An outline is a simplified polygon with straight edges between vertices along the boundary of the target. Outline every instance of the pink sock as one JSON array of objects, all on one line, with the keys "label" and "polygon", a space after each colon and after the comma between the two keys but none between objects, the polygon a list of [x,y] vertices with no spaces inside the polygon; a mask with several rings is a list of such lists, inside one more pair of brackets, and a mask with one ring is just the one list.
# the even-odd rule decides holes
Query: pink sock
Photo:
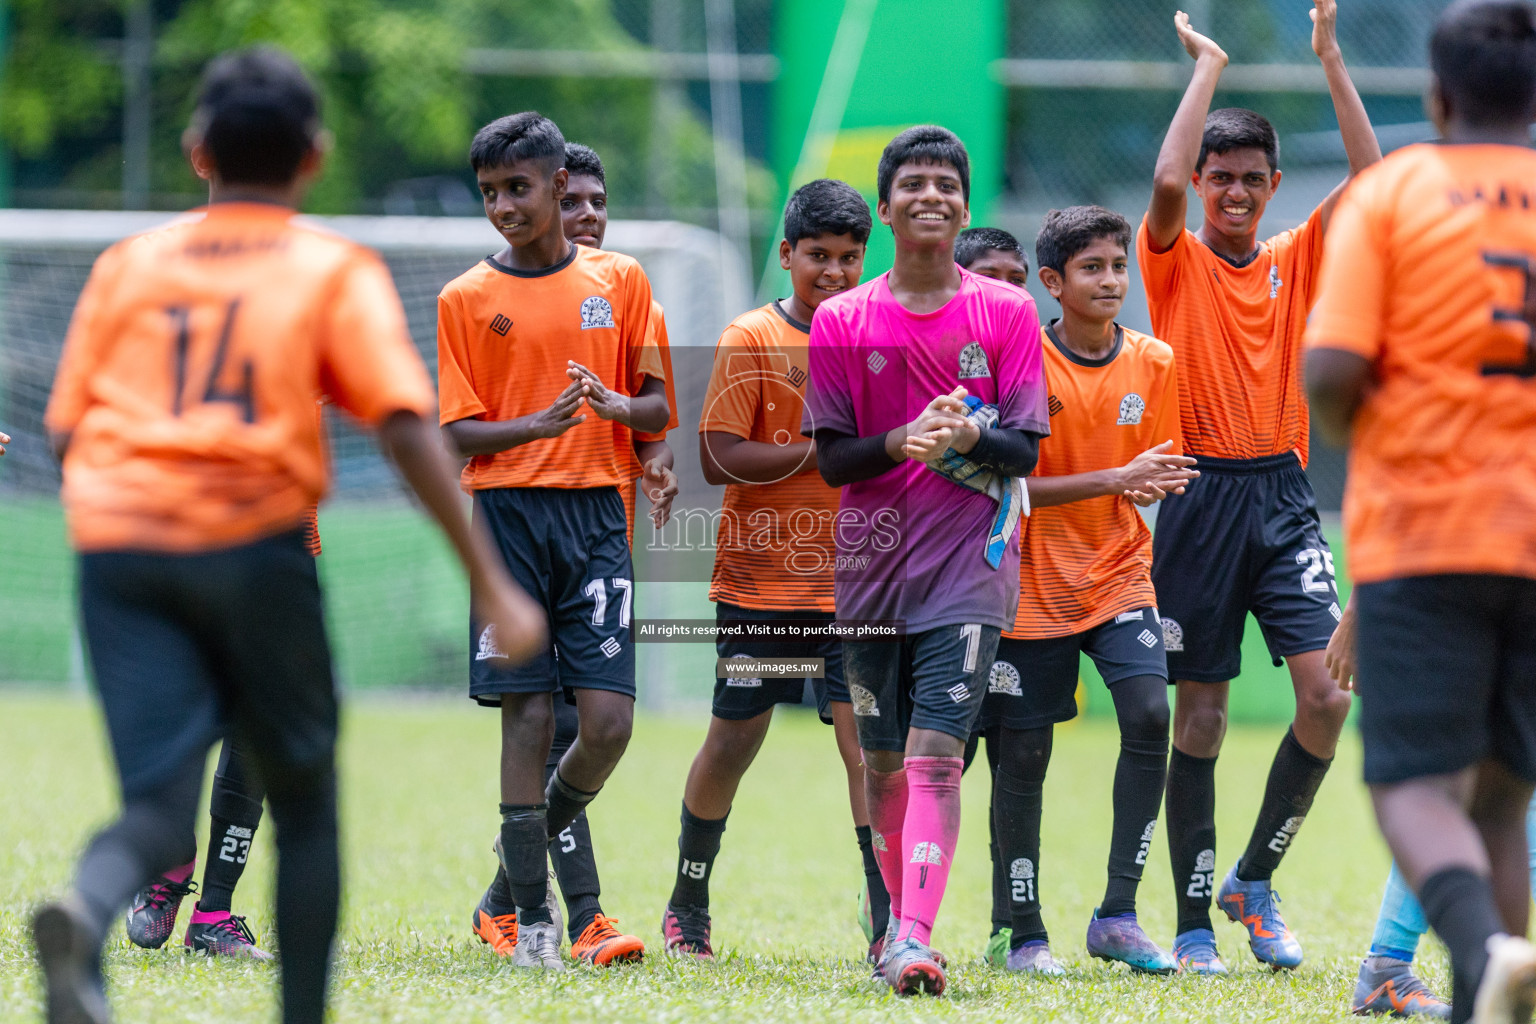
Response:
[{"label": "pink sock", "polygon": [[194,905],[191,922],[195,924],[214,923],[228,919],[231,915],[231,911],[227,910],[210,912],[201,910],[198,906]]},{"label": "pink sock", "polygon": [[905,858],[903,886],[904,904],[900,937],[916,939],[925,945],[930,943],[932,930],[945,890],[958,835],[960,819],[960,784],[963,760],[957,757],[906,757],[905,764],[909,780],[909,797],[903,834]]},{"label": "pink sock", "polygon": [[184,865],[177,867],[165,872],[165,877],[171,881],[177,883],[185,883],[191,878],[195,869],[196,861],[194,857],[194,860]]},{"label": "pink sock", "polygon": [[865,766],[865,788],[875,856],[890,899],[890,912],[893,919],[900,920],[902,911],[903,855],[902,838],[909,800],[906,768],[890,773],[876,771]]}]

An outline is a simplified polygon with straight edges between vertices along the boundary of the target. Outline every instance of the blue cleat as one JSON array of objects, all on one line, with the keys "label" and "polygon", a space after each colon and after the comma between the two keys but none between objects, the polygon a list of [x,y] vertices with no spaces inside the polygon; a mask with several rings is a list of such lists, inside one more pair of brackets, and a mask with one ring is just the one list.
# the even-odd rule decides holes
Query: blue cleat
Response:
[{"label": "blue cleat", "polygon": [[887,949],[883,967],[883,980],[900,996],[925,994],[935,996],[942,996],[947,984],[945,972],[928,947],[915,939],[910,938],[897,941]]},{"label": "blue cleat", "polygon": [[1101,918],[1096,909],[1087,930],[1086,949],[1092,957],[1106,961],[1126,963],[1136,973],[1171,974],[1177,970],[1178,964],[1172,955],[1158,946],[1145,934],[1134,913]]},{"label": "blue cleat", "polygon": [[1274,970],[1293,969],[1301,964],[1303,957],[1302,948],[1285,924],[1278,910],[1280,898],[1268,881],[1246,882],[1238,879],[1235,865],[1224,880],[1218,892],[1218,902],[1230,920],[1244,925],[1249,934],[1250,947],[1256,959]]},{"label": "blue cleat", "polygon": [[1005,969],[1011,972],[1031,974],[1048,977],[1059,977],[1066,973],[1064,968],[1056,961],[1049,948],[1048,942],[1044,940],[1033,940],[1018,948],[1009,950],[1006,958]]},{"label": "blue cleat", "polygon": [[1204,928],[1190,930],[1176,935],[1173,954],[1181,973],[1205,976],[1226,976],[1228,972],[1218,953],[1213,931]]}]

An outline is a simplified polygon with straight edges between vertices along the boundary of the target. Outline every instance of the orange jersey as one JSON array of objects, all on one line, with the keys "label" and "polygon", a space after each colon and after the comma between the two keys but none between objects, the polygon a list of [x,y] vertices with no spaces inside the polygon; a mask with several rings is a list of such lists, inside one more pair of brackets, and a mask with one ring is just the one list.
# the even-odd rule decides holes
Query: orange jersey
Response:
[{"label": "orange jersey", "polygon": [[1187,229],[1166,253],[1152,252],[1144,219],[1137,238],[1137,255],[1155,335],[1172,346],[1178,361],[1183,441],[1190,454],[1233,459],[1259,458],[1294,451],[1304,468],[1309,454],[1309,418],[1302,380],[1301,351],[1307,319],[1315,297],[1323,238],[1320,207],[1303,226],[1280,234],[1262,243],[1252,261],[1239,268],[1214,252]]},{"label": "orange jersey", "polygon": [[[1134,503],[1117,495],[1033,509],[1025,523],[1021,549],[1020,604],[1011,638],[1038,639],[1078,634],[1125,612],[1157,604],[1150,574],[1152,558],[1152,536]],[[1173,351],[1165,342],[1123,327],[1113,353],[1104,361],[1090,362],[1060,346],[1046,328],[1042,332],[1052,434],[1041,440],[1038,464],[1031,477],[1069,476],[1123,466],[1145,450],[1172,439],[1175,453],[1180,452],[1179,396]]]},{"label": "orange jersey", "polygon": [[312,556],[319,557],[322,552],[322,548],[318,525],[318,506],[311,506],[304,516],[304,536],[306,548]]},{"label": "orange jersey", "polygon": [[627,440],[618,438],[620,445],[627,444],[627,449],[617,453],[620,458],[627,458],[629,465],[629,485],[620,488],[626,511],[629,537],[632,545],[635,531],[638,485],[636,481],[644,472],[634,448],[634,441],[664,441],[668,432],[679,425],[668,336],[662,306],[653,300],[652,309],[654,336],[665,377],[664,382],[669,418],[664,431],[653,433],[627,433]]},{"label": "orange jersey", "polygon": [[1481,573],[1536,577],[1536,289],[1529,284],[1536,269],[1536,154],[1522,146],[1425,144],[1399,150],[1358,177],[1343,195],[1330,231],[1321,297],[1308,335],[1309,346],[1354,352],[1371,362],[1375,381],[1354,421],[1344,511],[1351,572],[1361,582],[1428,574]]},{"label": "orange jersey", "polygon": [[[638,263],[628,256],[572,244],[567,260],[538,272],[515,272],[487,258],[448,284],[438,298],[440,422],[445,424],[469,418],[497,421],[516,419],[544,410],[568,387],[567,360],[574,360],[594,372],[607,387],[634,396],[646,375],[665,379],[652,324],[651,287]],[[471,457],[461,477],[465,489],[540,487],[575,489],[625,485],[631,478],[631,430],[614,421],[604,420],[583,405],[584,421],[556,438],[543,438],[497,454]]]},{"label": "orange jersey", "polygon": [[322,393],[370,426],[401,409],[429,415],[434,396],[388,271],[375,253],[301,221],[289,209],[254,202],[215,205],[112,247],[97,259],[71,323],[45,421],[50,431],[72,435],[64,464],[63,496],[74,544],[83,551],[121,548],[187,553],[237,545],[298,526],[326,489],[329,472],[315,400]]},{"label": "orange jersey", "polygon": [[[839,507],[840,490],[828,486],[813,468],[769,484],[730,483],[725,489],[709,598],[752,609],[833,611],[834,520]],[[776,301],[739,316],[722,334],[717,346],[699,431],[730,433],[750,441],[781,445],[800,443],[805,389],[808,378],[809,325],[792,321]]]}]

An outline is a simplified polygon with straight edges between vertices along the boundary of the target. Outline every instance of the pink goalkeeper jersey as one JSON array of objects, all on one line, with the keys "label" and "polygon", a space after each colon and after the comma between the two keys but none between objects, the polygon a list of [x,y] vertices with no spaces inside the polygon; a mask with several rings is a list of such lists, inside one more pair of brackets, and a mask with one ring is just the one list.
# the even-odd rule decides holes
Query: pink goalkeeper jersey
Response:
[{"label": "pink goalkeeper jersey", "polygon": [[[1033,299],[1019,289],[961,270],[961,289],[946,305],[928,315],[909,312],[892,296],[886,275],[823,302],[812,323],[804,433],[824,428],[860,437],[882,434],[916,418],[932,399],[963,385],[969,394],[999,408],[999,426],[1049,434],[1039,321]],[[990,496],[951,482],[919,462],[908,460],[875,478],[845,486],[836,522],[835,604],[840,621],[899,620],[910,634],[960,622],[1012,628],[1018,601],[1019,531],[1015,531],[999,568],[989,566],[984,551],[998,507]]]}]

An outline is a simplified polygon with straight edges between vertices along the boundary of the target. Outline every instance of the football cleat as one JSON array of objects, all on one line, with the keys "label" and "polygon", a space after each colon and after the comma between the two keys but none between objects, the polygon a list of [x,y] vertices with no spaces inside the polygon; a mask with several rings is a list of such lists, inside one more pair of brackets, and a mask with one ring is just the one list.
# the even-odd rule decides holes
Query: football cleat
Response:
[{"label": "football cleat", "polygon": [[884,981],[900,996],[925,994],[935,996],[942,995],[948,983],[944,970],[927,946],[915,939],[909,938],[895,942],[886,955],[882,975]]},{"label": "football cleat", "polygon": [[617,920],[599,913],[574,941],[571,948],[571,957],[598,966],[606,966],[616,962],[639,962],[644,956],[644,942],[637,937],[620,933],[614,926]]},{"label": "football cleat", "polygon": [[129,938],[135,945],[149,949],[159,949],[173,933],[182,899],[198,890],[196,884],[191,882],[189,869],[188,881],[176,882],[163,874],[135,894],[126,915],[126,931]]},{"label": "football cleat", "polygon": [[1531,1020],[1536,1004],[1536,947],[1522,937],[1499,934],[1488,938],[1486,946],[1489,958],[1475,996],[1471,1024],[1525,1024]]},{"label": "football cleat", "polygon": [[1392,957],[1370,956],[1362,962],[1351,1004],[1351,1012],[1357,1015],[1376,1015],[1402,1018],[1414,1016],[1449,1020],[1451,1013],[1450,1005],[1436,996],[1413,972],[1412,963]]},{"label": "football cleat", "polygon": [[1178,964],[1172,955],[1157,945],[1145,934],[1134,913],[1101,918],[1096,909],[1087,930],[1086,949],[1092,957],[1111,962],[1126,963],[1135,973],[1170,974],[1177,970]]},{"label": "football cleat", "polygon": [[700,959],[710,959],[714,956],[710,942],[711,918],[707,907],[676,907],[669,902],[665,910],[662,925],[665,952],[690,955]]},{"label": "football cleat", "polygon": [[1173,953],[1181,973],[1206,976],[1226,976],[1228,972],[1218,953],[1213,931],[1201,928],[1180,933],[1175,939]]},{"label": "football cleat", "polygon": [[566,969],[560,953],[560,933],[552,922],[535,922],[520,928],[518,938],[511,960],[513,966],[561,971]]},{"label": "football cleat", "polygon": [[1218,902],[1230,920],[1244,925],[1249,934],[1250,948],[1257,960],[1275,970],[1294,969],[1301,964],[1303,957],[1302,948],[1286,925],[1278,910],[1280,898],[1268,881],[1246,882],[1238,879],[1235,865],[1224,880],[1218,892]]},{"label": "football cleat", "polygon": [[190,951],[204,953],[211,956],[226,956],[264,962],[272,960],[272,955],[256,946],[253,934],[247,925],[245,917],[233,915],[227,911],[206,913],[195,908],[185,933],[184,944]]},{"label": "football cleat", "polygon": [[518,939],[518,922],[515,910],[509,913],[497,914],[489,907],[489,889],[472,914],[472,928],[476,936],[483,942],[489,945],[498,956],[509,957],[513,955]]},{"label": "football cleat", "polygon": [[989,938],[984,955],[986,962],[997,968],[1006,968],[1012,932],[1011,928],[1003,928]]},{"label": "football cleat", "polygon": [[1004,968],[1010,972],[1031,974],[1049,977],[1057,977],[1065,974],[1065,970],[1053,956],[1045,939],[1027,942],[1022,946],[1008,951]]},{"label": "football cleat", "polygon": [[110,1019],[99,961],[99,951],[91,939],[93,930],[87,913],[74,897],[65,901],[40,907],[33,918],[32,931],[37,958],[44,974],[46,1024],[108,1024]]}]

